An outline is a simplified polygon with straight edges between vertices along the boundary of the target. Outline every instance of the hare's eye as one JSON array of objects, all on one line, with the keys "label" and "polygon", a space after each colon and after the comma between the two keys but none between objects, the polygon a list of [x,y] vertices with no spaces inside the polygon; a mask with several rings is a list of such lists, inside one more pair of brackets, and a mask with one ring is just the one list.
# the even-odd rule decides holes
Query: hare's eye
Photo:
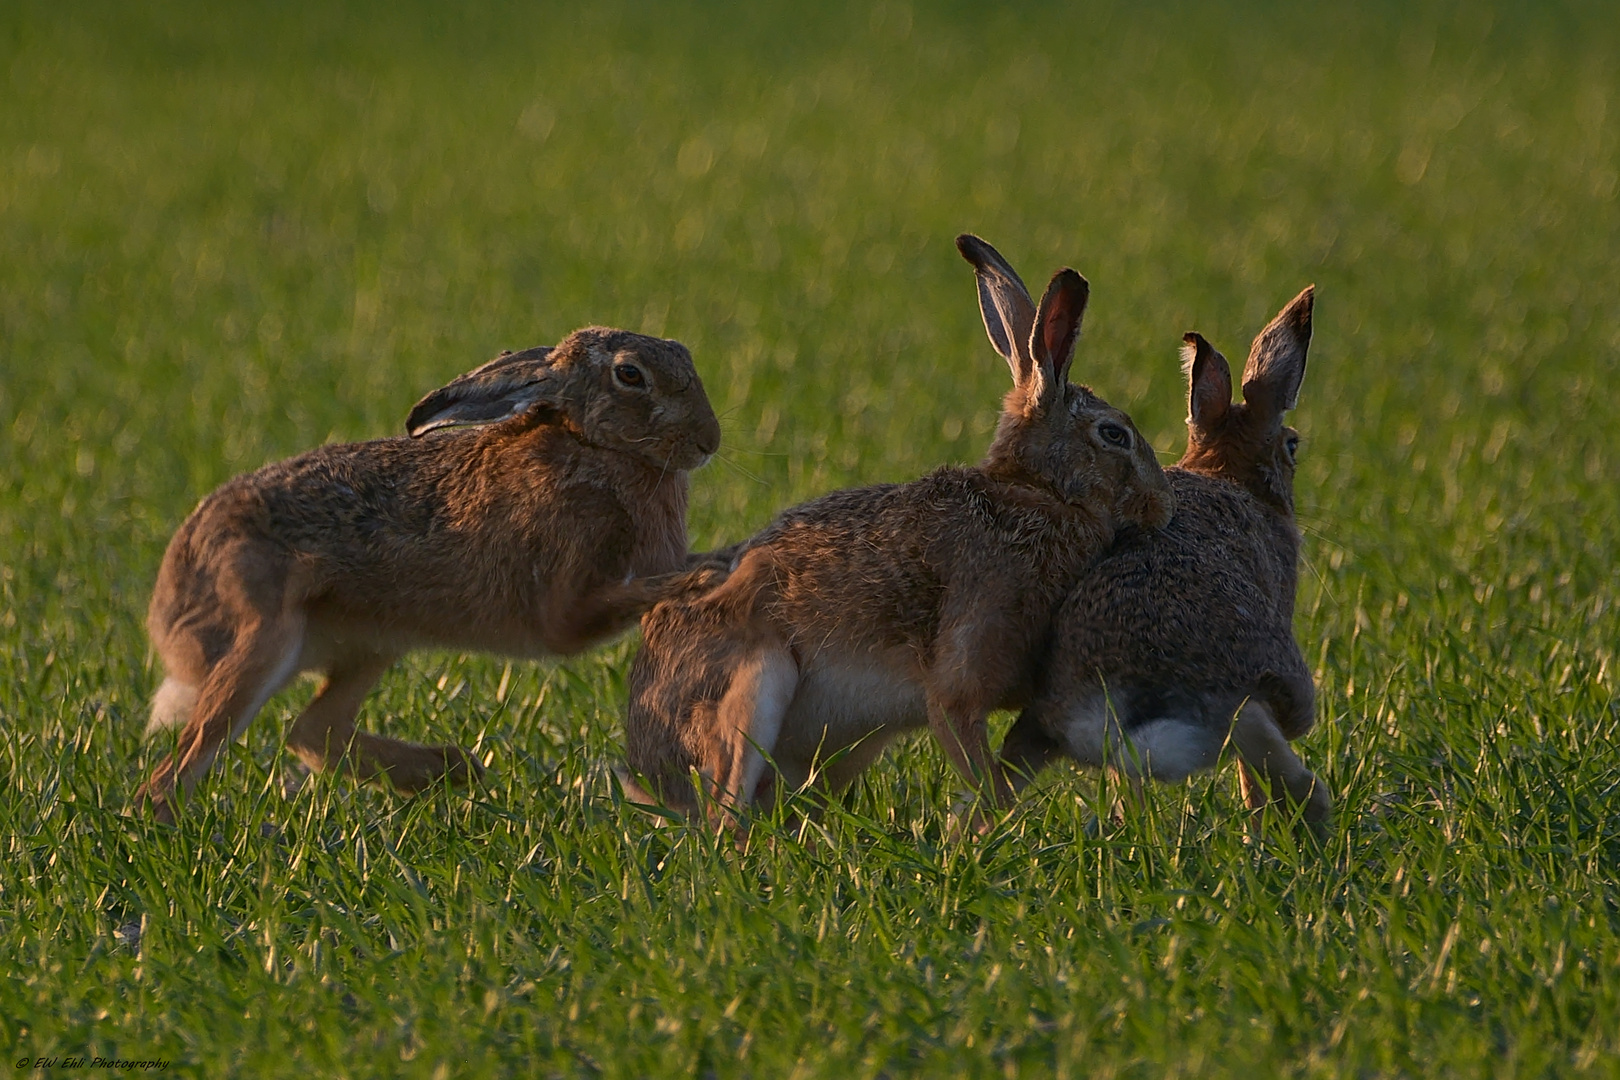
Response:
[{"label": "hare's eye", "polygon": [[618,382],[627,387],[642,387],[645,383],[645,377],[640,368],[633,364],[625,363],[619,363],[614,366],[613,373]]},{"label": "hare's eye", "polygon": [[1300,440],[1296,434],[1288,437],[1285,443],[1285,449],[1288,457],[1291,462],[1295,460]]},{"label": "hare's eye", "polygon": [[1098,426],[1098,432],[1102,439],[1111,445],[1122,448],[1129,448],[1131,441],[1130,434],[1125,428],[1113,423],[1103,423]]}]

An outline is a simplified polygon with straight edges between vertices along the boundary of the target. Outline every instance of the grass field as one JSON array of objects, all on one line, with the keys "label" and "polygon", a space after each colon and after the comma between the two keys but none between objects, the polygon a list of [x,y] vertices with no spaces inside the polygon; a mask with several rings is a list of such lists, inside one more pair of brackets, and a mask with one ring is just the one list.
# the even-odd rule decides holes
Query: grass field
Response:
[{"label": "grass field", "polygon": [[[656,7],[599,2],[576,14],[517,5],[65,5],[13,0],[0,20],[0,822],[0,1063],[76,1054],[155,1060],[205,1076],[1505,1076],[1620,1075],[1620,405],[1620,206],[1620,22],[1606,6],[1443,6],[1141,5]],[[278,696],[173,830],[120,813],[158,753],[139,738],[157,671],[141,623],[165,541],[199,498],[227,477],[320,443],[395,434],[416,397],[488,357],[603,321],[688,342],[726,429],[724,458],[696,476],[690,530],[700,548],[747,535],[780,507],[841,485],[897,479],[982,453],[1007,374],[986,344],[954,234],[967,228],[994,241],[1033,281],[1073,263],[1094,286],[1075,375],[1129,411],[1169,462],[1183,445],[1179,335],[1195,327],[1232,355],[1304,283],[1319,285],[1298,491],[1306,538],[1297,631],[1318,676],[1320,724],[1300,749],[1332,786],[1339,818],[1320,852],[1279,831],[1249,846],[1231,772],[1153,790],[1149,812],[1100,837],[1087,832],[1097,781],[1061,769],[979,844],[945,838],[954,778],[926,740],[893,751],[832,811],[812,844],[766,820],[744,853],[682,828],[657,829],[613,801],[608,782],[633,639],[557,664],[423,654],[389,672],[361,722],[393,734],[476,745],[494,769],[483,789],[404,798],[319,777],[284,799],[282,733],[308,690]]]}]

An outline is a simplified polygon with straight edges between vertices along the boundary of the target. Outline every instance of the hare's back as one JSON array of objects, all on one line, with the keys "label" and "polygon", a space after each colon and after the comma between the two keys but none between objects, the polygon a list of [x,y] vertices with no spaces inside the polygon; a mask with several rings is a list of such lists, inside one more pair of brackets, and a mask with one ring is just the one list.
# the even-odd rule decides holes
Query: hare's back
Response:
[{"label": "hare's back", "polygon": [[897,510],[904,506],[903,484],[881,484],[857,488],[841,489],[812,499],[783,511],[767,526],[745,544],[743,550],[770,545],[785,556],[804,548],[807,559],[812,551],[819,555],[821,544],[853,541],[859,538],[874,536],[891,529]]},{"label": "hare's back", "polygon": [[800,642],[840,642],[844,651],[881,651],[898,647],[926,652],[935,633],[946,589],[965,577],[984,583],[991,574],[1017,564],[1017,548],[1044,540],[1048,522],[1037,509],[1003,505],[992,485],[972,469],[944,468],[905,484],[864,487],[834,492],[788,510],[746,545],[746,550],[767,548],[778,571],[773,610],[779,621],[793,629]]},{"label": "hare's back", "polygon": [[774,573],[769,605],[772,616],[806,643],[852,637],[867,647],[880,648],[926,637],[935,617],[940,582],[928,556],[934,525],[919,511],[903,485],[884,484],[833,492],[788,509],[747,544],[739,557],[739,566],[751,550],[766,549]]},{"label": "hare's back", "polygon": [[449,463],[429,441],[398,437],[356,443],[327,445],[265,467],[236,481],[262,508],[264,529],[299,552],[318,552],[346,538],[367,539],[390,533],[421,536],[443,514],[442,495]]},{"label": "hare's back", "polygon": [[1184,528],[1177,532],[1182,543],[1206,554],[1206,560],[1220,559],[1229,569],[1233,578],[1248,584],[1272,601],[1272,605],[1283,618],[1291,619],[1297,577],[1298,535],[1292,519],[1262,504],[1257,498],[1236,484],[1210,476],[1173,468],[1165,472],[1178,498],[1178,517],[1185,511]]},{"label": "hare's back", "polygon": [[433,486],[431,477],[422,475],[437,464],[421,443],[401,438],[361,443],[326,445],[229,480],[201,501],[173,538],[165,562],[199,562],[244,545],[258,549],[261,559],[278,554],[306,559],[353,537],[372,537],[386,528],[419,533],[431,522],[432,508],[417,489]]},{"label": "hare's back", "polygon": [[1053,660],[1057,684],[1091,683],[1101,679],[1115,687],[1136,686],[1145,699],[1179,686],[1246,690],[1285,646],[1297,654],[1291,628],[1292,576],[1283,572],[1273,551],[1274,523],[1253,498],[1230,484],[1183,472],[1170,472],[1179,505],[1173,520],[1159,533],[1135,535],[1123,541],[1082,576],[1060,611]]},{"label": "hare's back", "polygon": [[166,549],[148,621],[158,639],[179,620],[194,622],[226,601],[272,607],[286,605],[295,567],[302,584],[334,572],[328,567],[334,552],[362,550],[384,531],[421,534],[429,521],[410,498],[424,454],[407,439],[325,446],[230,479],[204,499],[180,527]]},{"label": "hare's back", "polygon": [[320,447],[227,482],[199,506],[173,544],[194,563],[216,562],[237,552],[298,563],[309,600],[357,611],[408,606],[431,622],[470,612],[469,595],[504,594],[497,608],[519,607],[544,592],[559,569],[559,539],[590,531],[607,539],[593,549],[604,565],[599,576],[624,575],[630,553],[630,527],[626,510],[611,492],[586,482],[570,483],[569,474],[532,453],[507,457],[482,432],[467,429],[416,439],[402,437]]}]

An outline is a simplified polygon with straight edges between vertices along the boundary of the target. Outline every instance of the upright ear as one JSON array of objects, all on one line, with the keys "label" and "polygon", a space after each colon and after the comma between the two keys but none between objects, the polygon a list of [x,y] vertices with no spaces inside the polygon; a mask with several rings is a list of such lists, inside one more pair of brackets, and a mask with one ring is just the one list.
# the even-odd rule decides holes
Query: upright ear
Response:
[{"label": "upright ear", "polygon": [[1232,404],[1232,384],[1229,365],[1225,357],[1197,332],[1185,333],[1182,354],[1183,369],[1189,384],[1189,423],[1199,427],[1208,427],[1222,418]]},{"label": "upright ear", "polygon": [[552,371],[549,361],[552,348],[540,347],[516,353],[506,353],[423,397],[413,408],[407,419],[406,428],[411,437],[417,437],[441,427],[494,424],[530,410],[545,397]]},{"label": "upright ear", "polygon": [[1243,394],[1245,402],[1276,417],[1295,407],[1304,372],[1311,335],[1314,286],[1308,286],[1286,306],[1254,340],[1244,373]]},{"label": "upright ear", "polygon": [[1007,261],[988,243],[973,234],[961,234],[956,239],[956,246],[961,254],[974,268],[978,290],[980,308],[987,334],[995,350],[1008,361],[1016,384],[1027,378],[1031,360],[1023,346],[1029,339],[1035,316],[1035,307],[1023,282]]},{"label": "upright ear", "polygon": [[1034,361],[1033,377],[1041,380],[1041,384],[1030,388],[1038,398],[1066,384],[1080,332],[1081,323],[1089,296],[1089,284],[1078,272],[1065,267],[1052,278],[1036,312],[1029,348]]}]

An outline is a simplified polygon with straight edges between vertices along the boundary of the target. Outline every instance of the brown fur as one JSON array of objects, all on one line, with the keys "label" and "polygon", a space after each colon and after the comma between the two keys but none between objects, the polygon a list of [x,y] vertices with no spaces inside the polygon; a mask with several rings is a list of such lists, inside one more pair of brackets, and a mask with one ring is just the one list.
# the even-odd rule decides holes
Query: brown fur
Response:
[{"label": "brown fur", "polygon": [[228,738],[239,736],[268,697],[302,671],[321,672],[327,680],[289,733],[288,744],[314,770],[347,763],[363,778],[386,775],[395,786],[414,791],[445,775],[464,781],[480,770],[458,747],[417,745],[354,731],[353,718],[373,683],[398,656],[417,647],[473,649],[524,657],[573,653],[620,630],[672,589],[698,584],[685,578],[687,475],[718,448],[719,428],[687,351],[679,343],[603,328],[576,331],[558,347],[505,355],[430,395],[412,411],[409,436],[322,447],[228,482],[202,502],[172,539],[159,572],[147,624],[168,676],[155,707],[152,727],[184,724],[176,755],[162,762],[141,792],[166,819],[177,782],[188,790]]},{"label": "brown fur", "polygon": [[987,332],[1012,366],[1015,381],[989,454],[976,468],[943,468],[911,483],[838,491],[791,510],[738,550],[730,579],[705,597],[664,602],[643,619],[644,644],[632,667],[626,728],[629,767],[652,786],[651,794],[624,777],[631,797],[696,811],[695,772],[721,818],[774,784],[767,755],[792,788],[817,780],[828,789],[846,783],[897,734],[927,725],[961,774],[999,803],[1011,792],[987,743],[986,718],[991,709],[1018,707],[1028,700],[1052,613],[1076,576],[1125,526],[1160,527],[1174,507],[1153,452],[1124,414],[1066,379],[1088,288],[1071,269],[1055,276],[1038,312],[1012,269],[984,241],[964,236],[957,243],[977,271]]},{"label": "brown fur", "polygon": [[1282,424],[1283,413],[1295,404],[1308,350],[1313,291],[1307,288],[1257,337],[1246,369],[1243,402],[1233,403],[1228,362],[1200,336],[1188,333],[1189,445],[1178,467],[1166,471],[1177,498],[1177,512],[1164,531],[1129,537],[1081,576],[1057,620],[1053,649],[1041,688],[1005,740],[1002,758],[1015,774],[1025,778],[1058,756],[1118,768],[1133,779],[1147,774],[1173,780],[1214,762],[1230,734],[1244,768],[1245,795],[1256,808],[1268,801],[1255,774],[1263,775],[1275,798],[1304,803],[1306,821],[1321,828],[1331,811],[1326,789],[1285,744],[1309,731],[1314,719],[1314,685],[1292,631],[1299,539],[1293,515],[1294,430]]}]

